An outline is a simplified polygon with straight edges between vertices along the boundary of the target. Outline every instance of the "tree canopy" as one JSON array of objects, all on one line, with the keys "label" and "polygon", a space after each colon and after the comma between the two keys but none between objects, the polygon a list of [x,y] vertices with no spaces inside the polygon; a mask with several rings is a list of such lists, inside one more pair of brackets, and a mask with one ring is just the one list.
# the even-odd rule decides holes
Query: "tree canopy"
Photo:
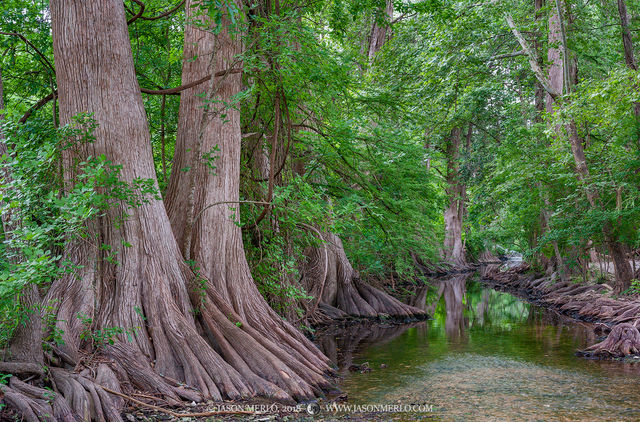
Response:
[{"label": "tree canopy", "polygon": [[[78,351],[104,349],[131,375],[134,366],[116,346],[132,336],[149,372],[147,382],[172,400],[190,395],[153,378],[148,362],[154,361],[174,379],[188,382],[218,398],[261,394],[293,399],[309,397],[324,389],[327,361],[298,330],[335,315],[412,317],[425,311],[398,301],[427,275],[481,260],[483,256],[519,251],[539,270],[587,279],[596,259],[613,262],[615,290],[624,292],[639,275],[633,259],[640,247],[640,77],[635,57],[640,15],[638,0],[592,2],[581,0],[476,2],[439,0],[216,1],[109,0],[110,10],[96,6],[83,11],[79,0],[34,1],[4,0],[0,8],[1,207],[0,280],[0,341],[8,348],[36,313],[44,326],[44,351],[76,360]],[[165,318],[164,325],[186,330],[200,340],[186,358],[177,333],[157,333],[150,318]],[[91,305],[65,308],[74,277],[92,287]],[[256,356],[239,357],[235,342],[256,350]],[[128,290],[138,292],[130,304],[117,302]],[[212,364],[208,378],[195,375]],[[264,364],[257,355],[271,356]]]}]

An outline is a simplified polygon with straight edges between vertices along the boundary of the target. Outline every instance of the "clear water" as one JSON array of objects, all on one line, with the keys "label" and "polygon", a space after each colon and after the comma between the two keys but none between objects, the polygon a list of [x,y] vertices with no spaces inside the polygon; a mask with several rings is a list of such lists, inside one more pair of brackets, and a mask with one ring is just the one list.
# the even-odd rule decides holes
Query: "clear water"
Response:
[{"label": "clear water", "polygon": [[[595,326],[568,319],[528,304],[511,295],[485,288],[474,279],[475,275],[463,275],[444,280],[433,281],[426,300],[433,319],[422,323],[400,326],[356,326],[319,337],[318,344],[338,365],[344,377],[342,388],[348,393],[348,404],[432,404],[433,412],[427,415],[404,415],[401,420],[430,419],[449,421],[640,421],[640,364],[588,360],[575,356],[575,351],[597,341]],[[350,371],[349,367],[367,362],[372,371],[363,373]]]}]

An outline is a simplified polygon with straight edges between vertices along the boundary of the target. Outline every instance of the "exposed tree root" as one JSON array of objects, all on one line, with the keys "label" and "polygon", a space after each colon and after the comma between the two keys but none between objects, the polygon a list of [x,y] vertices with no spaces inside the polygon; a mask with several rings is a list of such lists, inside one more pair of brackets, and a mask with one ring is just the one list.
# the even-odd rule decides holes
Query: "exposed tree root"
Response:
[{"label": "exposed tree root", "polygon": [[[318,365],[299,354],[286,353],[293,348],[285,349],[244,322],[236,312],[218,298],[214,291],[210,290],[202,305],[204,311],[202,318],[207,331],[220,351],[221,355],[241,373],[252,389],[260,395],[286,401],[291,396],[299,400],[309,399],[322,392],[318,388],[329,387],[327,379],[327,366]],[[281,329],[280,334],[285,335]]]},{"label": "exposed tree root", "polygon": [[182,399],[198,402],[202,400],[201,393],[188,389],[156,373],[151,367],[147,359],[129,345],[122,343],[118,343],[105,349],[105,355],[113,360],[118,370],[119,377],[114,380],[114,375],[107,372],[108,368],[104,370],[105,365],[100,366],[98,372],[98,378],[101,384],[106,386],[112,389],[120,391],[118,378],[123,379],[139,390],[148,392],[156,396],[160,396],[171,405],[179,405]]},{"label": "exposed tree root", "polygon": [[18,411],[26,421],[57,421],[70,422],[95,420],[100,421],[121,421],[119,403],[99,385],[85,376],[60,369],[52,368],[51,373],[51,380],[57,391],[47,390],[21,381],[15,377],[10,378],[9,386],[0,386],[0,388],[4,394],[3,400],[10,406]]},{"label": "exposed tree root", "polygon": [[42,366],[34,363],[8,362],[0,362],[0,372],[13,374],[24,375],[37,375],[42,376],[44,373]]},{"label": "exposed tree root", "polygon": [[614,358],[640,354],[640,333],[634,324],[626,323],[615,325],[605,340],[589,347],[581,351],[581,355],[595,357]]},{"label": "exposed tree root", "polygon": [[29,422],[39,422],[41,419],[47,421],[55,421],[56,419],[51,405],[44,399],[32,396],[19,391],[9,386],[0,385],[0,389],[3,394],[3,401],[8,405],[19,412],[23,419]]},{"label": "exposed tree root", "polygon": [[454,268],[451,264],[444,262],[436,264],[429,263],[424,261],[417,255],[414,253],[410,253],[415,266],[419,270],[426,276],[435,276],[448,274],[454,270]]},{"label": "exposed tree root", "polygon": [[[76,301],[66,301],[65,286],[75,291],[92,291],[84,285],[96,282],[84,277],[66,277],[55,282],[46,301],[58,304],[58,326],[64,325],[65,346],[56,348],[48,360],[66,368],[51,366],[46,381],[58,392],[51,404],[41,398],[44,393],[26,387],[37,388],[23,383],[16,387],[17,379],[5,389],[5,402],[28,420],[50,414],[53,420],[80,420],[119,421],[124,402],[122,397],[105,391],[139,390],[164,400],[169,406],[179,406],[184,400],[199,402],[206,398],[217,400],[248,398],[259,396],[290,403],[315,397],[332,388],[328,376],[331,369],[315,347],[309,348],[297,338],[309,341],[288,324],[280,324],[279,318],[264,310],[256,317],[263,323],[259,331],[242,317],[208,284],[205,290],[188,287],[189,271],[153,262],[143,268],[155,268],[155,275],[146,274],[144,278],[156,283],[143,283],[138,291],[108,292],[109,295],[125,295],[115,300],[134,312],[124,314],[105,308],[99,313]],[[4,362],[4,369],[11,369],[13,373],[43,375],[41,364]],[[111,327],[135,327],[124,334],[120,328],[106,345],[88,333],[107,330]],[[78,312],[92,311],[85,319],[85,325],[76,323]],[[171,281],[170,273],[187,280],[183,285]],[[190,303],[200,303],[196,318],[192,314]],[[61,314],[70,319],[61,320]]]},{"label": "exposed tree root", "polygon": [[324,242],[320,247],[310,248],[306,251],[307,261],[302,269],[303,283],[309,293],[320,301],[316,307],[327,317],[342,317],[346,315],[359,317],[372,318],[387,316],[406,319],[425,315],[425,311],[416,307],[404,303],[384,292],[360,280],[358,274],[351,265],[345,253],[341,238],[331,233],[321,233],[314,229],[315,234]]},{"label": "exposed tree root", "polygon": [[[179,207],[178,218],[190,236],[175,236],[163,201],[139,191],[158,190],[146,117],[138,90],[122,2],[113,0],[81,4],[59,0],[50,3],[57,80],[59,84],[60,123],[68,124],[79,111],[91,111],[96,119],[93,142],[77,142],[60,150],[64,189],[71,189],[78,178],[79,163],[89,157],[104,156],[118,167],[117,178],[136,193],[120,201],[121,195],[108,195],[110,206],[85,226],[83,239],[68,238],[63,261],[69,270],[50,287],[42,309],[50,309],[56,335],[62,333],[62,344],[46,354],[50,369],[41,378],[31,379],[33,386],[15,381],[4,389],[5,400],[30,420],[49,417],[62,420],[70,416],[78,420],[119,421],[124,398],[106,391],[120,392],[138,389],[176,406],[185,400],[252,398],[256,396],[286,401],[314,397],[330,385],[325,375],[332,372],[325,358],[304,336],[270,309],[253,282],[244,254],[240,229],[229,219],[231,211],[201,215],[195,228],[195,196],[204,201],[198,204],[198,210],[215,201],[238,200],[241,132],[239,109],[210,119],[195,92],[185,93],[180,110],[188,97],[194,98],[195,122],[211,120],[206,136],[209,148],[220,145],[220,158],[215,176],[205,164],[198,168],[213,178],[195,181],[195,170],[186,175],[192,182],[178,184],[188,200]],[[212,74],[214,66],[230,69],[241,49],[241,37],[234,37],[226,30],[215,34],[193,26],[195,36],[186,46],[198,43],[203,49],[204,72]],[[9,357],[12,362],[44,363],[41,327],[21,325]],[[226,104],[243,88],[240,71],[221,78],[218,91],[211,80],[210,92]],[[88,23],[103,30],[68,32],[67,22]],[[193,158],[187,166],[201,161],[200,153],[211,149],[185,147],[176,150],[193,150]],[[197,262],[205,274],[198,274],[184,262]],[[46,400],[45,386],[54,390],[53,400]],[[187,2],[186,10],[192,11],[199,2]],[[41,305],[37,288],[33,286],[35,302]],[[187,124],[197,132],[204,126]],[[29,322],[42,324],[40,315]],[[187,139],[202,139],[187,132]],[[138,181],[145,181],[145,187],[138,188]],[[227,28],[232,24],[226,20],[221,26]],[[202,40],[202,34],[210,34],[209,40]],[[109,53],[96,56],[96,50]]]},{"label": "exposed tree root", "polygon": [[116,421],[120,420],[120,410],[117,406],[117,402],[99,385],[92,380],[80,374],[72,373],[63,369],[51,368],[51,374],[54,382],[57,388],[61,393],[73,412],[73,414],[83,420],[97,420]]}]

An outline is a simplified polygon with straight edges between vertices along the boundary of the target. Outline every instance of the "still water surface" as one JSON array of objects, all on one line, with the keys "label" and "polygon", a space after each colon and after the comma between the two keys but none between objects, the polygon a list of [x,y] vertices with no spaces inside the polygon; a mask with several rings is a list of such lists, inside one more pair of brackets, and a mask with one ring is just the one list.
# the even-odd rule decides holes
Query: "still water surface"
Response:
[{"label": "still water surface", "polygon": [[[588,360],[575,356],[575,351],[597,341],[593,325],[576,322],[522,301],[511,295],[485,288],[477,281],[477,274],[467,274],[441,280],[434,280],[426,295],[427,308],[434,319],[417,324],[398,326],[360,325],[318,336],[318,344],[338,365],[345,378],[342,387],[348,394],[350,404],[433,404],[433,413],[419,417],[448,421],[484,420],[489,421],[640,421],[640,364]],[[349,371],[349,367],[367,362],[372,370],[364,373]],[[406,415],[406,420],[418,419],[417,415]]]}]

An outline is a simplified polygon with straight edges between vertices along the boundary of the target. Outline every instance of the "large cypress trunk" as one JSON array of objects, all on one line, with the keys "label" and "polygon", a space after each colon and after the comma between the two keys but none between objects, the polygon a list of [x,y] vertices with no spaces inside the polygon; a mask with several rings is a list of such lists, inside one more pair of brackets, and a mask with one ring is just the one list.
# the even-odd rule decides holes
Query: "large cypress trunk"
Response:
[{"label": "large cypress trunk", "polygon": [[[244,373],[257,373],[298,397],[312,396],[317,386],[325,385],[324,373],[328,371],[327,360],[317,348],[294,327],[279,317],[269,306],[259,292],[251,276],[244,252],[241,230],[236,223],[238,219],[241,135],[240,114],[236,108],[225,106],[234,102],[233,97],[242,89],[241,64],[236,58],[242,51],[241,35],[237,29],[230,26],[230,20],[226,15],[222,22],[222,30],[215,34],[205,28],[214,24],[201,16],[199,25],[187,25],[185,32],[183,79],[185,83],[228,69],[235,69],[224,76],[213,77],[208,89],[194,88],[183,92],[181,98],[178,134],[172,175],[165,201],[173,230],[185,258],[193,261],[206,281],[190,292],[194,301],[199,301],[203,311],[201,317],[205,330],[220,343],[225,343],[221,337],[219,322],[213,316],[215,309],[220,307],[221,299],[236,316],[247,336],[243,345],[236,340],[225,345],[226,357]],[[199,3],[191,1],[187,5],[188,14],[192,15]],[[210,99],[215,99],[208,108],[204,106]]]},{"label": "large cypress trunk", "polygon": [[[133,207],[123,203],[109,210],[91,230],[91,242],[77,242],[69,248],[68,257],[80,270],[53,285],[47,297],[48,302],[60,303],[58,319],[63,324],[67,354],[73,358],[84,345],[79,337],[81,328],[77,315],[82,313],[92,318],[92,329],[118,328],[136,331],[130,343],[123,334],[120,342],[106,350],[130,374],[133,366],[146,365],[148,370],[143,376],[130,379],[132,383],[147,388],[157,383],[171,399],[176,400],[179,394],[150,371],[148,362],[155,361],[155,373],[181,380],[199,388],[204,395],[216,398],[245,396],[252,392],[243,381],[242,376],[223,360],[197,331],[187,288],[192,277],[177,248],[162,201],[148,197],[141,205]],[[137,179],[150,180],[157,187],[146,118],[135,74],[122,3],[114,0],[88,4],[73,0],[53,0],[51,4],[53,36],[62,123],[69,123],[78,112],[92,112],[98,126],[95,132],[95,142],[79,144],[65,152],[63,158],[66,183],[73,184],[75,164],[79,160],[102,155],[121,167],[120,180],[130,184]]]},{"label": "large cypress trunk", "polygon": [[338,236],[332,233],[322,233],[313,227],[308,227],[324,243],[320,247],[309,247],[305,252],[307,259],[302,268],[302,282],[311,296],[315,297],[315,301],[311,308],[312,314],[318,309],[321,315],[315,317],[334,319],[344,317],[348,315],[371,318],[391,316],[402,319],[409,319],[426,314],[424,310],[404,303],[385,292],[372,286],[361,280],[358,272],[354,270],[346,255],[342,241]]},{"label": "large cypress trunk", "polygon": [[465,253],[462,238],[463,223],[465,212],[466,187],[462,179],[459,166],[462,132],[459,127],[455,127],[451,131],[447,144],[446,151],[447,162],[446,185],[446,191],[448,198],[448,206],[444,212],[445,228],[444,251],[445,259],[454,265],[459,266],[465,266]]}]

